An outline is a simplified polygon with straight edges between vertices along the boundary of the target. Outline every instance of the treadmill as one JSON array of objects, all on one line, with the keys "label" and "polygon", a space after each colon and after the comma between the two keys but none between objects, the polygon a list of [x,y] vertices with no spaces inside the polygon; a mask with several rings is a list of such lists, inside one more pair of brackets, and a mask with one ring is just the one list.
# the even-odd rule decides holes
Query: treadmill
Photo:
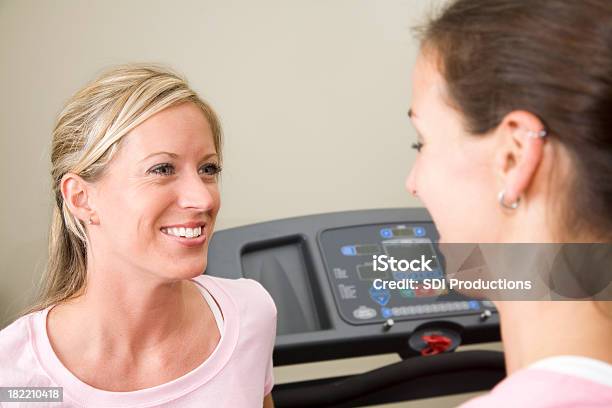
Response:
[{"label": "treadmill", "polygon": [[499,318],[492,302],[473,299],[446,290],[416,289],[391,290],[374,287],[374,279],[399,280],[407,277],[406,272],[381,272],[371,267],[374,255],[385,255],[403,258],[425,255],[435,260],[432,271],[421,272],[421,278],[444,277],[444,260],[436,246],[439,236],[428,212],[421,208],[395,208],[329,213],[277,220],[217,231],[210,242],[206,274],[227,278],[249,278],[259,281],[274,299],[278,311],[277,334],[273,358],[276,366],[390,353],[398,353],[402,361],[370,371],[352,375],[274,385],[273,396],[276,407],[355,407],[486,390],[491,388],[505,377],[503,353],[494,351],[453,351],[460,345],[500,341]]}]

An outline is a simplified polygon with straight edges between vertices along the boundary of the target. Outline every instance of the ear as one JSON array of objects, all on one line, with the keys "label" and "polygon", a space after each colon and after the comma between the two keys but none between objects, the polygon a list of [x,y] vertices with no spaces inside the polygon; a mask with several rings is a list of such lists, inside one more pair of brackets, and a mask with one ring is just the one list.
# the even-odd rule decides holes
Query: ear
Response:
[{"label": "ear", "polygon": [[94,212],[91,207],[91,186],[84,180],[80,176],[73,173],[66,173],[62,178],[60,185],[63,198],[71,213],[79,219],[87,223]]},{"label": "ear", "polygon": [[500,137],[501,145],[496,158],[496,165],[502,180],[502,186],[506,202],[511,203],[515,202],[524,194],[535,177],[536,171],[543,158],[543,147],[546,137],[539,134],[546,128],[538,117],[527,111],[513,111],[506,115],[496,130]]}]

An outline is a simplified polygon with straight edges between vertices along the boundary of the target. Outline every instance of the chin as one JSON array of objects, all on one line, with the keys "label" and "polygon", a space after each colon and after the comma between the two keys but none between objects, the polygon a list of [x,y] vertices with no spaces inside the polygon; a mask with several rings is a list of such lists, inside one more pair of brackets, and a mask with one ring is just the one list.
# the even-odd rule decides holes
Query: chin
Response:
[{"label": "chin", "polygon": [[186,279],[190,279],[194,278],[203,274],[207,264],[206,259],[202,261],[185,263],[184,265],[179,265],[175,264],[169,266],[166,273],[174,279],[182,280]]}]

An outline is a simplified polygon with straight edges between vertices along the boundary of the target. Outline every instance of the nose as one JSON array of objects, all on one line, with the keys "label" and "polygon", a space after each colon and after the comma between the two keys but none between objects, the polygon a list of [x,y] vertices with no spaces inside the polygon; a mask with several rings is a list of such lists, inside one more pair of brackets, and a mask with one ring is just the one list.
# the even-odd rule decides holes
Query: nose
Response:
[{"label": "nose", "polygon": [[413,165],[409,173],[406,178],[405,185],[406,190],[415,197],[418,197],[417,193],[416,176],[417,171],[416,169],[416,165]]},{"label": "nose", "polygon": [[205,181],[197,171],[194,171],[184,175],[182,182],[178,184],[179,190],[177,193],[179,207],[187,209],[195,209],[203,211],[209,211],[218,207],[219,203],[218,187],[216,182]]}]

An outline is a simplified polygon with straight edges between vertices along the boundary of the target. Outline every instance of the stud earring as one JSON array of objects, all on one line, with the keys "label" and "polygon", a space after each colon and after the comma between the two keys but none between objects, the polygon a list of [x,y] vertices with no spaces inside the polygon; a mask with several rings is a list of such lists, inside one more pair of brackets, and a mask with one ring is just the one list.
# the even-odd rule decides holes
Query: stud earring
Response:
[{"label": "stud earring", "polygon": [[93,219],[90,217],[88,221],[88,224],[91,225],[93,224]]},{"label": "stud earring", "polygon": [[500,204],[502,207],[507,209],[514,210],[518,208],[520,201],[520,197],[516,199],[517,200],[513,202],[509,204],[508,205],[505,201],[505,192],[503,189],[498,195],[498,200]]}]

